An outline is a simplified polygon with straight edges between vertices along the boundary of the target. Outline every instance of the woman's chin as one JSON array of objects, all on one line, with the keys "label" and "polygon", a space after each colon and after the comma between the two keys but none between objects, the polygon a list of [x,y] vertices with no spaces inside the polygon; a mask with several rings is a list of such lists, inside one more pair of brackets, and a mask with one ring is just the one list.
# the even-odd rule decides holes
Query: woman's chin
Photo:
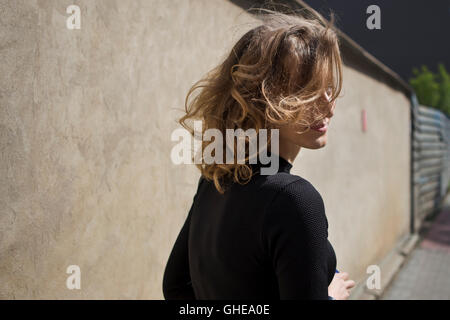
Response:
[{"label": "woman's chin", "polygon": [[304,146],[305,148],[310,149],[319,149],[325,147],[327,143],[327,136],[325,135],[318,138],[311,142],[308,146]]}]

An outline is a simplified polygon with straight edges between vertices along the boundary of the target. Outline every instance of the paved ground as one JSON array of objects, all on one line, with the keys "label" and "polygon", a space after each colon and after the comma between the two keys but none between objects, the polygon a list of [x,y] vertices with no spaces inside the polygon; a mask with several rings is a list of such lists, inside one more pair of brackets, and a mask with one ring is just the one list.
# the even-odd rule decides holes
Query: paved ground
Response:
[{"label": "paved ground", "polygon": [[402,268],[395,277],[390,286],[383,295],[382,299],[387,300],[407,299],[412,300],[420,299],[427,300],[441,299],[450,300],[450,195],[448,195],[443,210],[436,218],[418,246],[413,251]]}]

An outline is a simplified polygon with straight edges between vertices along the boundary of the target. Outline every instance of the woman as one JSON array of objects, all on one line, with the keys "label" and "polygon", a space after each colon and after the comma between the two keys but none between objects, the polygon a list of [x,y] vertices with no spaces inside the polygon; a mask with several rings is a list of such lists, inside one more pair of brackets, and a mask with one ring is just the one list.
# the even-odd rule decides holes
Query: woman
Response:
[{"label": "woman", "polygon": [[[277,131],[279,139],[269,139],[266,146],[276,146],[275,153],[278,169],[275,174],[262,175],[263,162],[249,162],[254,155],[247,149],[244,163],[219,161],[198,164],[202,174],[191,209],[173,248],[164,273],[163,290],[166,299],[346,299],[354,283],[345,272],[337,273],[335,253],[327,238],[328,224],[321,195],[306,179],[290,173],[292,165],[301,148],[316,149],[324,147],[327,141],[327,131],[342,84],[341,60],[337,37],[330,24],[315,13],[307,17],[270,12],[262,17],[264,24],[247,32],[235,45],[225,61],[192,87],[186,99],[186,114],[179,122],[194,134],[187,120],[202,119],[202,130],[215,129],[224,134],[227,128]],[[236,143],[225,141],[224,148],[236,149]],[[211,141],[203,141],[200,151],[206,151]],[[200,93],[193,99],[188,99],[198,88]],[[247,136],[246,147],[251,142]]]}]

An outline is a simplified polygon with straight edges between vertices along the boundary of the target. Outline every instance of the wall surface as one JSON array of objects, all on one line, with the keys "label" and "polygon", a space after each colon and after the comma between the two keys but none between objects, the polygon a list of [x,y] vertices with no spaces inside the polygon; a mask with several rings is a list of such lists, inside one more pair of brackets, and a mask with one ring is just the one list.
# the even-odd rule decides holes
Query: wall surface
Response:
[{"label": "wall surface", "polygon": [[[218,63],[233,43],[254,24],[255,20],[232,3],[221,0],[126,1],[112,0],[0,0],[0,199],[0,298],[59,299],[162,299],[161,284],[163,271],[171,248],[191,204],[199,174],[194,166],[174,166],[170,160],[171,147],[170,134],[178,126],[175,120],[180,115],[187,89],[207,71]],[[409,213],[409,112],[407,99],[400,93],[354,69],[345,68],[345,94],[339,102],[330,130],[329,146],[319,151],[302,150],[292,172],[311,180],[323,196],[330,224],[330,237],[338,256],[338,267],[360,277],[367,266],[383,256],[407,230]],[[81,7],[81,30],[66,29],[67,8],[72,3]],[[81,290],[67,290],[66,284],[68,265],[78,265],[81,269]],[[368,111],[368,131],[362,134],[360,119],[363,107]]]},{"label": "wall surface", "polygon": [[[0,0],[0,142],[1,150],[0,173],[0,298],[162,298],[161,286],[163,270],[172,245],[191,204],[199,174],[194,166],[174,166],[170,160],[171,133],[178,126],[175,120],[180,114],[188,88],[223,57],[225,50],[240,36],[238,27],[253,20],[238,7],[223,0],[164,1],[146,0],[121,1],[117,0],[76,1],[70,0]],[[77,264],[81,269],[81,290],[67,290],[66,285],[66,267]],[[76,3],[81,9],[81,30],[68,30],[66,7]]]}]

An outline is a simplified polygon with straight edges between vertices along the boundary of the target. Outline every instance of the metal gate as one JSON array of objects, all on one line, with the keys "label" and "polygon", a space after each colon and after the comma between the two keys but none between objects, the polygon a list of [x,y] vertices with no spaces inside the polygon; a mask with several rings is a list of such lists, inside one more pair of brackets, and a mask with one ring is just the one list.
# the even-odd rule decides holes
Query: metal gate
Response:
[{"label": "metal gate", "polygon": [[412,230],[417,231],[420,227],[424,219],[438,210],[447,191],[450,177],[450,119],[443,113],[435,109],[419,105],[413,108],[412,113],[412,181],[413,211]]}]

